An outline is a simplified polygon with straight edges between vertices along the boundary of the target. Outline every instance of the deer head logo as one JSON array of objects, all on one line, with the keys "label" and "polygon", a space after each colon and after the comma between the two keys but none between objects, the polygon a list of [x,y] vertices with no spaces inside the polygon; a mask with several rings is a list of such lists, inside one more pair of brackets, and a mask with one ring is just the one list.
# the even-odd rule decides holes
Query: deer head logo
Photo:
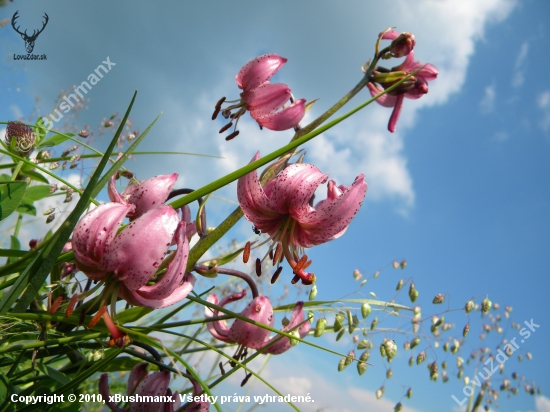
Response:
[{"label": "deer head logo", "polygon": [[16,20],[19,16],[18,15],[18,11],[16,11],[12,18],[11,22],[14,29],[17,33],[19,33],[25,42],[25,47],[28,53],[32,53],[33,49],[34,49],[35,41],[39,34],[43,31],[47,24],[49,20],[48,14],[44,13],[45,20],[41,29],[39,30],[34,30],[32,35],[29,36],[26,29],[24,33],[18,30],[20,26],[16,27]]}]

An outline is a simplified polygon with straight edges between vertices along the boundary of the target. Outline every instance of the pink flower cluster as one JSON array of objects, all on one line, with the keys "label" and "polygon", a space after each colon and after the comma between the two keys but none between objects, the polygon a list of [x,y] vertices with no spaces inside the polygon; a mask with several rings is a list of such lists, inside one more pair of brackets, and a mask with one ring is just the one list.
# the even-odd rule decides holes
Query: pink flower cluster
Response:
[{"label": "pink flower cluster", "polygon": [[[115,282],[115,288],[120,296],[132,304],[152,308],[162,308],[181,301],[191,292],[196,278],[186,270],[189,249],[188,236],[192,233],[193,225],[181,220],[177,212],[171,207],[163,204],[167,198],[177,178],[177,173],[155,177],[138,183],[132,183],[120,195],[116,190],[113,178],[109,184],[109,195],[112,201],[98,206],[81,218],[75,228],[72,239],[72,246],[77,267],[91,279],[108,282]],[[153,285],[146,285],[164,265],[168,267],[162,278]],[[132,222],[119,233],[120,226],[127,216]],[[178,247],[175,251],[168,250],[173,243]]]},{"label": "pink flower cluster", "polygon": [[[231,101],[232,105],[222,110],[221,106],[226,98],[221,99],[216,106],[216,109],[212,118],[215,119],[220,111],[225,118],[230,118],[231,122],[223,127],[220,131],[221,133],[233,126],[233,120],[237,121],[248,109],[252,118],[262,127],[276,131],[283,131],[297,126],[305,114],[305,98],[294,101],[290,88],[285,84],[274,84],[268,81],[288,60],[276,54],[267,54],[258,57],[245,64],[240,70],[235,79],[239,88],[243,90],[238,101]],[[235,123],[235,130],[225,140],[230,140],[238,134]],[[287,108],[284,104],[291,99],[291,103]]]},{"label": "pink flower cluster", "polygon": [[401,112],[404,98],[417,99],[428,93],[428,82],[437,78],[438,70],[432,64],[425,64],[415,61],[413,49],[415,45],[414,36],[408,33],[399,33],[393,30],[389,30],[381,34],[382,39],[393,40],[390,49],[390,54],[394,57],[401,57],[406,56],[405,60],[399,65],[389,70],[383,68],[377,67],[373,74],[373,81],[367,84],[368,89],[373,97],[377,95],[383,91],[408,75],[418,70],[415,74],[395,89],[380,97],[376,100],[381,106],[393,108],[388,125],[388,130],[393,133],[396,129],[396,125]]}]

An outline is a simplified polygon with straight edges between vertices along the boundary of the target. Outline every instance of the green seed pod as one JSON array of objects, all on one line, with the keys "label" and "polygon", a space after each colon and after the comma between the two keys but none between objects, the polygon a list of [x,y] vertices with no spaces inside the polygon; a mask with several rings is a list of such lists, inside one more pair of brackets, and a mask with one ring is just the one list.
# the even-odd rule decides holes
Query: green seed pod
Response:
[{"label": "green seed pod", "polygon": [[353,324],[353,317],[351,312],[348,308],[347,313],[347,317],[349,333],[352,334],[354,329]]},{"label": "green seed pod", "polygon": [[307,312],[308,320],[311,324],[314,320],[315,316],[313,311],[310,310]]},{"label": "green seed pod", "polygon": [[439,304],[443,303],[445,299],[445,295],[443,294],[437,294],[433,299],[432,303],[435,304]]},{"label": "green seed pod", "polygon": [[406,342],[405,341],[403,345],[404,349],[405,350],[409,350],[410,348],[410,343],[411,342],[407,341]]},{"label": "green seed pod", "polygon": [[358,315],[353,315],[351,324],[349,324],[348,329],[349,329],[349,333],[352,334],[355,329],[356,329],[359,324],[359,320],[357,316]]},{"label": "green seed pod", "polygon": [[420,337],[416,337],[411,341],[410,348],[412,349],[420,344]]},{"label": "green seed pod", "polygon": [[357,364],[357,369],[358,373],[360,376],[364,374],[366,372],[367,368],[367,363],[362,361],[359,361]]},{"label": "green seed pod", "polygon": [[310,292],[309,296],[309,300],[314,300],[316,298],[317,294],[317,288],[316,284],[313,284],[311,289]]},{"label": "green seed pod", "polygon": [[466,313],[470,313],[475,307],[475,305],[473,300],[471,300],[466,303],[465,308]]},{"label": "green seed pod", "polygon": [[283,326],[287,326],[290,322],[290,320],[285,316],[282,320],[282,324]]},{"label": "green seed pod", "polygon": [[375,279],[379,276],[380,272],[378,271],[377,271],[373,274],[373,278]]},{"label": "green seed pod", "polygon": [[341,329],[338,333],[336,337],[336,341],[338,341],[342,338],[345,333],[345,329]]},{"label": "green seed pod", "polygon": [[368,340],[364,340],[360,341],[357,347],[359,349],[364,349],[368,348],[369,345],[372,346],[372,343]]},{"label": "green seed pod", "polygon": [[367,318],[370,314],[372,310],[371,306],[367,303],[364,303],[361,308],[361,312],[363,319]]},{"label": "green seed pod", "polygon": [[458,373],[457,374],[457,378],[460,379],[463,377],[463,369],[459,369]]},{"label": "green seed pod", "polygon": [[481,303],[481,311],[484,313],[488,313],[491,308],[492,304],[492,302],[486,297]]},{"label": "green seed pod", "polygon": [[458,356],[456,360],[457,366],[459,368],[461,368],[464,362],[464,359],[462,357]]},{"label": "green seed pod", "polygon": [[367,283],[367,279],[365,279],[361,282],[360,287],[361,287],[365,285]]},{"label": "green seed pod", "polygon": [[386,378],[389,379],[392,377],[393,373],[391,368],[388,368],[386,371]]},{"label": "green seed pod", "polygon": [[396,356],[398,349],[396,344],[394,340],[387,340],[384,344],[388,361],[394,357]]},{"label": "green seed pod", "polygon": [[451,346],[451,353],[454,354],[459,351],[460,346],[460,342],[458,340],[454,339],[453,342],[453,346]]},{"label": "green seed pod", "polygon": [[370,352],[367,350],[365,350],[360,356],[360,361],[367,362],[369,360],[370,356]]},{"label": "green seed pod", "polygon": [[327,322],[325,318],[318,319],[314,333],[314,337],[319,337],[323,334],[327,324]]},{"label": "green seed pod", "polygon": [[356,268],[353,272],[353,276],[356,281],[359,281],[362,277],[363,276],[361,272],[357,269]]},{"label": "green seed pod", "polygon": [[402,410],[402,406],[401,402],[399,402],[395,405],[394,410],[394,412],[401,412]]},{"label": "green seed pod", "polygon": [[409,293],[410,300],[414,303],[417,299],[419,295],[419,294],[418,290],[414,289],[413,291]]},{"label": "green seed pod", "polygon": [[338,367],[338,372],[340,372],[345,369],[347,365],[345,364],[346,358],[342,358],[339,362]]},{"label": "green seed pod", "polygon": [[376,398],[379,399],[382,397],[385,391],[385,389],[383,385],[381,388],[377,390],[375,394],[376,394]]},{"label": "green seed pod", "polygon": [[378,317],[375,317],[371,323],[371,325],[370,329],[373,330],[376,328],[378,321]]},{"label": "green seed pod", "polygon": [[443,346],[443,349],[446,353],[449,349],[449,343],[447,342],[445,342]]},{"label": "green seed pod", "polygon": [[407,391],[406,395],[409,400],[412,396],[412,392],[413,394],[412,388],[409,388]]},{"label": "green seed pod", "polygon": [[424,350],[417,355],[417,357],[416,361],[417,365],[420,365],[426,358],[426,353]]},{"label": "green seed pod", "polygon": [[443,361],[441,365],[442,367],[442,369],[446,369],[447,367],[447,362],[445,361]]},{"label": "green seed pod", "polygon": [[470,328],[470,326],[468,322],[464,327],[463,330],[463,337],[466,337],[469,332]]},{"label": "green seed pod", "polygon": [[409,359],[409,366],[413,366],[414,362],[414,358],[412,355]]},{"label": "green seed pod", "polygon": [[384,345],[385,344],[381,344],[379,349],[380,351],[381,356],[384,358],[387,356],[386,349]]},{"label": "green seed pod", "polygon": [[398,282],[397,287],[396,285],[396,290],[399,291],[402,287],[404,283],[404,279],[400,279]]},{"label": "green seed pod", "polygon": [[344,316],[342,313],[337,313],[335,316],[334,327],[333,325],[334,331],[335,332],[337,332],[341,330],[343,326],[343,322]]}]

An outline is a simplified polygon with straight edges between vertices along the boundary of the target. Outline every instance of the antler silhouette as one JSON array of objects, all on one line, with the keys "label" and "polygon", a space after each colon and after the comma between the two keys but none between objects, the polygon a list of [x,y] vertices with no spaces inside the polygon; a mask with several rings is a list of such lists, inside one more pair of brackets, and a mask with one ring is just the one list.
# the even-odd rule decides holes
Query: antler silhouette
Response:
[{"label": "antler silhouette", "polygon": [[27,33],[27,29],[23,34],[19,29],[20,26],[16,27],[15,25],[18,17],[18,10],[13,16],[11,23],[15,31],[21,35],[25,42],[26,48],[28,53],[31,53],[34,47],[34,43],[39,34],[43,31],[47,24],[49,20],[49,16],[45,12],[44,15],[45,20],[43,23],[43,27],[39,30],[34,30],[32,35],[30,37]]}]

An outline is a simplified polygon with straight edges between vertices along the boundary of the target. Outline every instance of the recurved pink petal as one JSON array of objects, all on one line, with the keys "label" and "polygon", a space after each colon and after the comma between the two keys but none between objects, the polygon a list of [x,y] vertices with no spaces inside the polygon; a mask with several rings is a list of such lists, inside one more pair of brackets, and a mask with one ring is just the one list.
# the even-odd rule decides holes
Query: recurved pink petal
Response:
[{"label": "recurved pink petal", "polygon": [[174,290],[179,287],[185,273],[187,265],[187,260],[189,252],[189,244],[186,235],[186,226],[185,222],[180,222],[178,225],[174,236],[177,249],[173,259],[168,265],[167,270],[162,279],[151,286],[143,286],[137,290],[141,296],[146,299],[163,299],[171,295]]},{"label": "recurved pink petal", "polygon": [[194,275],[190,273],[186,273],[182,280],[182,283],[168,296],[164,298],[144,297],[141,294],[140,290],[132,291],[129,290],[122,285],[119,290],[120,296],[129,303],[135,306],[139,306],[157,309],[167,307],[179,302],[187,297],[192,290],[194,286],[196,279]]},{"label": "recurved pink petal", "polygon": [[294,127],[301,121],[305,114],[305,99],[299,99],[287,107],[280,111],[266,115],[261,115],[258,111],[252,110],[250,113],[252,118],[254,118],[258,123],[261,126],[274,131],[283,131]]},{"label": "recurved pink petal", "polygon": [[266,54],[261,56],[260,56],[253,59],[244,65],[240,70],[235,79],[239,88],[248,91],[254,89],[268,80],[286,63],[287,59],[275,54]]},{"label": "recurved pink petal", "polygon": [[177,172],[169,175],[159,175],[138,183],[132,181],[126,189],[122,192],[122,197],[127,199],[128,202],[136,206],[135,214],[134,218],[139,217],[149,210],[158,206],[164,203],[168,197],[178,177]]},{"label": "recurved pink petal", "polygon": [[[379,104],[385,107],[394,107],[396,103],[397,99],[397,97],[386,93],[375,100]],[[376,97],[379,93],[383,92],[383,89],[369,82],[367,85],[372,97]]]},{"label": "recurved pink petal", "polygon": [[319,185],[327,181],[328,175],[324,174],[316,167],[310,164],[297,163],[288,166],[278,175],[266,189],[266,196],[270,199],[271,208],[281,214],[290,214],[291,217],[299,221],[301,216],[309,212],[311,208],[309,202]]},{"label": "recurved pink petal", "polygon": [[[250,348],[257,349],[261,348],[265,343],[270,333],[270,331],[244,321],[239,319],[236,319],[230,329],[228,337],[232,341],[243,345]],[[263,296],[259,296],[252,300],[241,313],[241,315],[255,321],[272,327],[274,322],[272,305],[267,297]]]},{"label": "recurved pink petal", "polygon": [[241,99],[247,103],[247,109],[255,113],[251,116],[254,118],[264,116],[273,113],[283,106],[289,99],[291,95],[291,90],[286,84],[272,84],[267,82],[253,90],[241,93]]},{"label": "recurved pink petal", "polygon": [[[224,320],[210,322],[208,322],[207,325],[209,332],[217,339],[227,342],[233,342],[229,337],[229,328]],[[219,304],[218,302],[218,298],[216,294],[209,295],[207,298],[207,301],[215,305],[222,307],[229,303],[242,299],[246,294],[246,290],[241,291],[225,297]],[[219,311],[210,308],[205,305],[205,317],[207,318],[216,317],[220,315]]]},{"label": "recurved pink petal", "polygon": [[72,246],[74,253],[77,267],[88,276],[95,280],[103,278],[106,268],[101,264],[107,249],[110,245],[115,237],[120,226],[127,214],[134,210],[134,206],[125,204],[115,203],[106,203],[98,206],[81,218],[74,230],[72,240]]},{"label": "recurved pink petal", "polygon": [[399,32],[392,30],[390,30],[385,32],[379,33],[379,36],[382,35],[382,39],[389,40],[393,40],[397,38],[400,34]]},{"label": "recurved pink petal", "polygon": [[[153,373],[146,377],[138,387],[136,391],[136,395],[144,396],[159,397],[165,395],[170,381],[170,372],[166,371],[162,371]],[[151,411],[160,412],[164,406],[164,402],[133,402],[130,407],[129,412],[146,412]]]},{"label": "recurved pink petal", "polygon": [[[270,232],[266,229],[277,226],[282,217],[278,211],[273,210],[270,199],[267,198],[259,181],[258,175],[256,169],[238,180],[237,190],[238,200],[246,219],[254,223],[255,226],[263,232]],[[257,152],[255,156],[252,158],[251,163],[260,158],[260,152]]]},{"label": "recurved pink petal", "polygon": [[100,376],[99,385],[99,394],[101,394],[103,399],[104,399],[105,403],[110,410],[114,412],[126,412],[126,410],[117,406],[116,403],[111,401],[110,398],[111,394],[108,382],[108,375],[109,374],[105,373]]},{"label": "recurved pink petal", "polygon": [[364,199],[368,187],[364,180],[364,175],[358,175],[351,187],[339,186],[342,194],[336,198],[332,198],[334,193],[330,194],[328,198],[318,203],[315,207],[314,211],[301,217],[295,229],[294,236],[294,243],[303,247],[309,247],[327,242],[337,238],[343,234],[358,211]]},{"label": "recurved pink petal", "polygon": [[[295,307],[289,324],[282,329],[283,332],[287,332],[293,329],[305,320],[303,310],[304,302],[298,302]],[[290,349],[291,347],[289,338],[285,336],[278,340],[262,352],[265,354],[280,354]],[[304,338],[309,332],[311,328],[310,322],[308,321],[298,327],[298,331],[300,338]],[[269,340],[266,345],[280,337],[276,335]]]},{"label": "recurved pink petal", "polygon": [[150,210],[134,221],[115,238],[103,256],[102,265],[107,271],[113,271],[116,279],[124,282],[125,287],[131,291],[135,291],[145,285],[153,276],[162,262],[178,226],[179,220],[177,212],[171,206],[161,205]]},{"label": "recurved pink petal", "polygon": [[404,95],[400,95],[396,96],[396,103],[394,107],[388,123],[388,130],[393,133],[396,129],[396,125],[400,115],[404,98]]},{"label": "recurved pink petal", "polygon": [[136,365],[132,370],[129,375],[127,387],[127,395],[133,395],[137,389],[139,385],[145,378],[148,375],[147,370],[148,363],[144,362]]}]

